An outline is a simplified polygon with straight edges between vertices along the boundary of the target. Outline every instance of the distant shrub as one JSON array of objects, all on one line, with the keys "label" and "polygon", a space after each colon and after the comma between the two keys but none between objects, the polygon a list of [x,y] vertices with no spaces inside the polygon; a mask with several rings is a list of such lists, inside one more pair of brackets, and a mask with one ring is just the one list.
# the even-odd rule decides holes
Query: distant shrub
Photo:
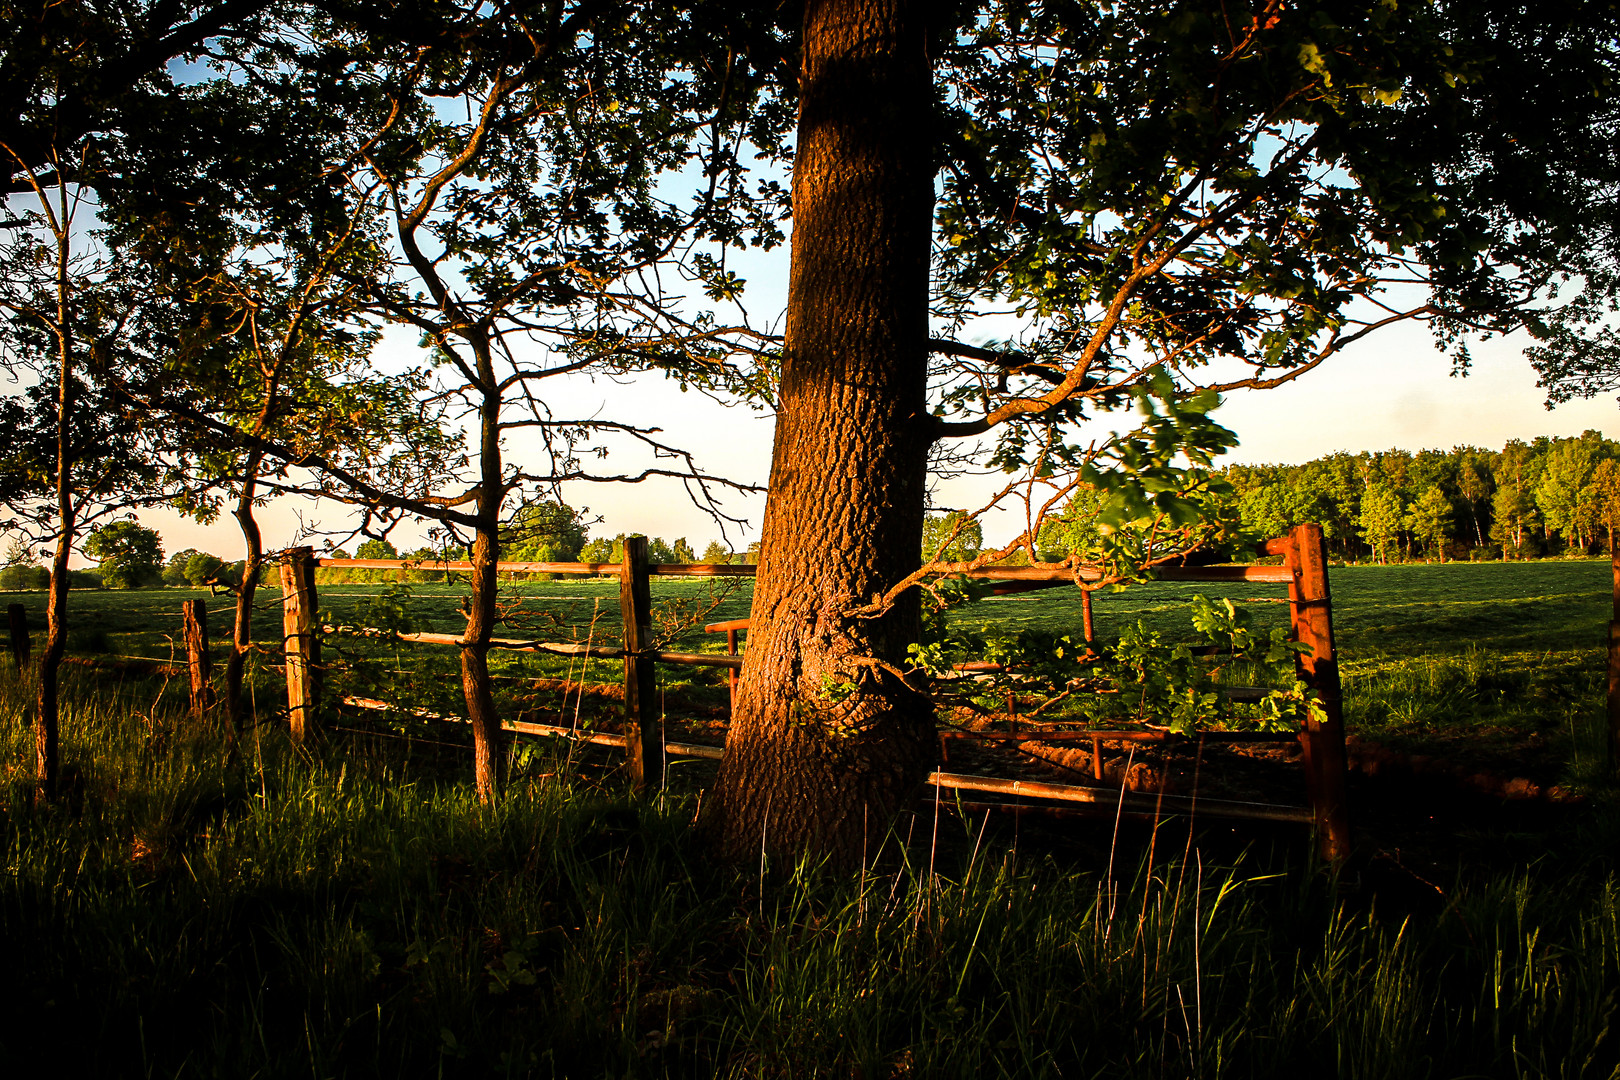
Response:
[{"label": "distant shrub", "polygon": [[43,566],[13,565],[0,570],[0,589],[9,590],[42,590],[48,587],[50,575],[49,570]]}]

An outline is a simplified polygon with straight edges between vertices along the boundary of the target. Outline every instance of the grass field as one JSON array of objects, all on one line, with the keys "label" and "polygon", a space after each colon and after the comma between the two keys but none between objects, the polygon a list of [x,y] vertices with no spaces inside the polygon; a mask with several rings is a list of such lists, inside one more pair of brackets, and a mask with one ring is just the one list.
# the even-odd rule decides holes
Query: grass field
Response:
[{"label": "grass field", "polygon": [[[1540,562],[1339,567],[1331,571],[1335,625],[1343,661],[1351,666],[1434,653],[1455,655],[1476,647],[1514,655],[1601,649],[1605,642],[1610,595],[1609,564],[1596,559]],[[169,659],[179,646],[180,604],[207,591],[168,588],[124,591],[79,591],[70,596],[77,623],[69,651]],[[585,640],[594,625],[597,640],[618,639],[617,579],[589,578],[507,585],[502,600],[522,606],[503,633],[510,636],[555,635],[558,640]],[[1151,583],[1097,595],[1098,634],[1106,640],[1139,619],[1162,631],[1186,627],[1181,607],[1195,593],[1240,600],[1283,596],[1280,586]],[[1020,626],[1074,632],[1080,625],[1079,596],[1068,589],[989,599],[957,611],[956,619],[972,625]],[[752,583],[742,578],[729,594],[724,581],[653,579],[654,601],[669,616],[707,611],[704,622],[747,617]],[[452,584],[412,584],[408,611],[417,629],[459,633],[461,588]],[[321,604],[339,623],[357,622],[388,589],[384,584],[322,585]],[[279,590],[263,588],[255,631],[273,641],[280,633]],[[231,599],[218,595],[209,604],[212,634],[222,640],[228,633]],[[44,593],[10,593],[7,599],[24,604],[35,627],[43,625]],[[689,630],[675,639],[684,648],[722,648],[719,637]],[[1284,605],[1256,604],[1257,619],[1286,620]]]},{"label": "grass field", "polygon": [[[514,753],[509,795],[494,809],[471,801],[464,752],[440,741],[351,734],[296,751],[267,723],[234,748],[180,714],[176,684],[69,667],[62,741],[66,797],[55,808],[32,808],[27,693],[0,667],[0,926],[9,976],[0,982],[0,1060],[8,1069],[151,1076],[796,1076],[1611,1077],[1620,1063],[1614,1024],[1620,992],[1620,811],[1595,774],[1608,565],[1568,563],[1339,569],[1333,579],[1351,722],[1388,740],[1561,754],[1561,769],[1588,772],[1589,806],[1501,816],[1458,805],[1421,842],[1452,851],[1440,876],[1375,836],[1340,878],[1321,872],[1298,831],[1164,826],[1063,828],[952,811],[903,818],[888,847],[850,877],[792,865],[716,865],[691,828],[703,776],[679,769],[657,800],[630,800],[606,756],[533,745]],[[76,594],[80,651],[168,659],[183,590]],[[616,640],[615,581],[556,581],[512,590],[530,612],[520,634]],[[1104,639],[1138,618],[1167,631],[1183,625],[1190,591],[1238,596],[1233,587],[1149,585],[1098,598]],[[370,655],[353,677],[387,677],[455,704],[451,649],[404,649]],[[1079,603],[1055,591],[964,608],[958,618],[1073,630]],[[383,585],[324,588],[335,622],[398,617]],[[420,629],[456,630],[455,589],[418,585],[407,609]],[[663,583],[654,597],[691,611],[707,605],[705,583]],[[567,671],[565,660],[507,657],[531,673]],[[280,637],[274,591],[268,592],[262,635]],[[745,591],[702,618],[745,614]],[[1256,604],[1258,618],[1281,618],[1282,605]],[[689,635],[681,647],[724,648]]]},{"label": "grass field", "polygon": [[[1405,751],[1469,756],[1489,767],[1578,787],[1593,780],[1601,763],[1601,701],[1611,576],[1606,560],[1335,568],[1331,580],[1349,729]],[[203,592],[161,589],[75,593],[70,653],[133,656],[167,661],[180,655],[180,602]],[[507,585],[505,636],[614,644],[620,640],[616,579],[575,579]],[[454,650],[432,646],[379,646],[371,641],[337,638],[327,647],[333,660],[362,661],[345,684],[357,693],[400,698],[437,712],[460,712]],[[1097,628],[1105,642],[1138,621],[1170,637],[1191,636],[1186,604],[1194,593],[1243,601],[1260,624],[1280,624],[1287,618],[1281,586],[1150,583],[1096,596]],[[323,585],[320,602],[331,624],[402,625],[419,630],[459,633],[461,592],[454,584],[414,584],[404,602],[388,584]],[[751,596],[750,580],[654,579],[661,634],[674,649],[723,652],[724,636],[701,633],[703,623],[746,617]],[[963,626],[1007,630],[1031,628],[1078,634],[1081,618],[1078,594],[1060,589],[989,599],[957,610],[953,617]],[[616,681],[618,664],[497,651],[491,661],[499,674]],[[715,669],[660,667],[660,680],[714,707],[724,703],[724,675]],[[279,592],[262,590],[255,633],[272,646],[280,640]],[[210,631],[223,641],[231,618],[229,597],[210,602]],[[11,594],[25,604],[36,627],[43,622],[43,594]]]}]

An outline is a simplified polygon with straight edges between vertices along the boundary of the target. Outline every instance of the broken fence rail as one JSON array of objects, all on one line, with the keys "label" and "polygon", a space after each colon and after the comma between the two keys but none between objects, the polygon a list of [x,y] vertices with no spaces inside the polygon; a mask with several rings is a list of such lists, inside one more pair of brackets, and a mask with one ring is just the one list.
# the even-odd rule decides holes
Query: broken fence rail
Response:
[{"label": "broken fence rail", "polygon": [[[1311,823],[1312,808],[1163,794],[1142,794],[1109,788],[1012,779],[937,771],[926,777],[925,786],[941,790],[960,790],[1122,809],[1134,813],[1206,814],[1211,816],[1296,823]],[[515,734],[558,738],[621,749],[627,744],[623,735],[517,720],[503,721],[502,729]],[[343,704],[366,710],[397,712],[420,719],[459,722],[459,717],[398,709],[378,699],[346,697]],[[670,740],[662,746],[667,755],[718,760],[723,756],[723,747]],[[1020,809],[1019,804],[996,804],[999,809]]]}]

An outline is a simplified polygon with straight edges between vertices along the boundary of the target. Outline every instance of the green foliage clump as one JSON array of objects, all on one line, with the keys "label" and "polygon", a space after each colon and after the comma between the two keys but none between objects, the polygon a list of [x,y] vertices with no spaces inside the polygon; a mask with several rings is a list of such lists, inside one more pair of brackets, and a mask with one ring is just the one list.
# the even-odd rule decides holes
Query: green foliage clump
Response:
[{"label": "green foliage clump", "polygon": [[[1066,718],[1103,725],[1146,724],[1185,734],[1210,726],[1288,731],[1320,704],[1295,671],[1295,656],[1307,648],[1291,641],[1285,628],[1257,629],[1249,613],[1227,599],[1215,604],[1201,594],[1192,597],[1190,617],[1196,640],[1172,642],[1140,621],[1126,629],[1111,647],[1098,649],[1072,635],[1032,628],[1005,633],[945,629],[942,610],[982,595],[966,578],[949,590],[938,590],[934,613],[927,622],[932,638],[909,646],[913,666],[938,681],[943,701],[969,700],[983,707],[996,707],[1009,694],[1045,696],[1049,703],[1068,698]],[[1258,701],[1235,704],[1223,693],[1237,671],[1265,691]],[[968,681],[966,690],[956,690],[955,665],[968,661],[989,662],[1004,670]]]},{"label": "green foliage clump", "polygon": [[1498,452],[1465,445],[1442,450],[1337,453],[1297,465],[1230,465],[1221,472],[1233,491],[1244,528],[1263,537],[1277,536],[1306,521],[1321,524],[1332,548],[1347,561],[1370,558],[1380,562],[1524,557],[1588,553],[1602,538],[1620,535],[1620,443],[1594,430],[1574,437],[1508,441]]},{"label": "green foliage clump", "polygon": [[[621,563],[624,556],[624,542],[627,536],[645,535],[636,533],[620,533],[611,538],[598,538],[582,545],[576,561],[595,563]],[[659,537],[649,537],[647,548],[648,563],[694,563],[700,561],[696,553],[685,538],[677,538],[672,544]],[[705,558],[718,547],[718,542],[711,542]],[[729,552],[721,548],[722,553],[727,557],[713,561],[729,561]]]},{"label": "green foliage clump", "polygon": [[163,553],[159,534],[154,530],[126,520],[113,522],[93,528],[84,541],[84,551],[101,562],[98,571],[105,587],[117,589],[135,588],[162,583]]},{"label": "green foliage clump", "polygon": [[925,519],[923,528],[922,555],[924,561],[965,562],[977,557],[984,545],[981,523],[962,511],[954,510],[941,514],[930,514]]},{"label": "green foliage clump", "polygon": [[400,558],[399,553],[393,544],[385,539],[372,538],[361,543],[357,549],[355,557],[359,559],[387,560]]},{"label": "green foliage clump", "polygon": [[0,589],[15,591],[34,591],[47,589],[51,573],[45,566],[13,564],[0,569]]}]

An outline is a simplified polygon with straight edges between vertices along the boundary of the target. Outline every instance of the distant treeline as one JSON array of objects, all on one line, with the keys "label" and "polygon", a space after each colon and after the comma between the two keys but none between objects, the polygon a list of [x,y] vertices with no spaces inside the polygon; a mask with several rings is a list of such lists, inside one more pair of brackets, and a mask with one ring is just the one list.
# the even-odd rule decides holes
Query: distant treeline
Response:
[{"label": "distant treeline", "polygon": [[1436,450],[1335,453],[1298,465],[1232,465],[1222,472],[1234,489],[1235,508],[1247,528],[1266,536],[1280,535],[1297,523],[1321,522],[1335,554],[1348,560],[1388,561],[1517,558],[1594,552],[1603,549],[1620,522],[1620,444],[1590,430],[1577,437],[1509,441],[1499,452],[1470,446]]}]

